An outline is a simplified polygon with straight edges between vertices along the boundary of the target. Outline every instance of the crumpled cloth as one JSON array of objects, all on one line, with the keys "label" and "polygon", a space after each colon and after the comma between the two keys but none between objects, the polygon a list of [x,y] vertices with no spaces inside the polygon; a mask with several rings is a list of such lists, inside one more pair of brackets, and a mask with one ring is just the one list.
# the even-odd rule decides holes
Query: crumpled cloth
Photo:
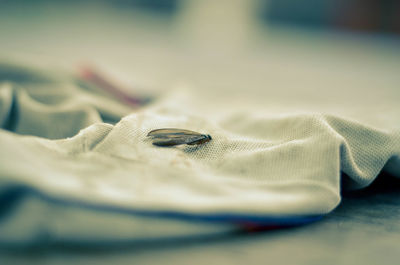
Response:
[{"label": "crumpled cloth", "polygon": [[[3,64],[0,68],[0,155],[0,244],[39,244],[55,242],[73,242],[95,244],[103,242],[116,242],[225,232],[247,224],[285,226],[313,221],[330,212],[340,203],[342,189],[358,189],[368,186],[383,169],[400,178],[400,144],[399,115],[393,115],[385,126],[374,126],[347,117],[317,112],[303,112],[275,113],[253,108],[251,103],[241,105],[240,110],[223,106],[230,99],[218,98],[211,99],[193,90],[179,90],[140,109],[133,109],[72,78],[61,75],[39,73],[29,69]],[[149,131],[159,128],[182,128],[212,135],[212,140],[204,145],[166,148],[154,146],[146,136]]]}]

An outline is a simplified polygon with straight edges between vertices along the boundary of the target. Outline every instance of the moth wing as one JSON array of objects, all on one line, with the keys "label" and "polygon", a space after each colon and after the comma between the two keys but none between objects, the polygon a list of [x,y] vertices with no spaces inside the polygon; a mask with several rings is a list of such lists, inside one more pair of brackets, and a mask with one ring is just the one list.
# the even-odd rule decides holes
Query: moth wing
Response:
[{"label": "moth wing", "polygon": [[175,139],[185,137],[191,137],[191,135],[186,135],[170,134],[160,134],[158,135],[153,135],[148,137],[151,137],[153,139]]},{"label": "moth wing", "polygon": [[175,135],[179,136],[186,135],[200,135],[202,134],[192,131],[183,129],[171,128],[167,128],[163,129],[158,129],[150,131],[147,135],[148,136],[158,137],[162,137],[166,135]]},{"label": "moth wing", "polygon": [[153,141],[153,145],[162,146],[171,146],[185,144],[190,144],[190,143],[198,141],[204,138],[204,136],[202,135],[198,135],[194,136],[189,136],[173,137],[157,138],[157,139]]}]

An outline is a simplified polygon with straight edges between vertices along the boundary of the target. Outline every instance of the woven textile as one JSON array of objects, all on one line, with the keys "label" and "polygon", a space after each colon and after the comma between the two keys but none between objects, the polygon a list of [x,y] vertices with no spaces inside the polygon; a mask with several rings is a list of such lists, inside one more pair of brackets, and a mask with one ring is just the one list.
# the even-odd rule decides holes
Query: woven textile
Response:
[{"label": "woven textile", "polygon": [[[3,82],[0,86],[0,164],[0,241],[7,244],[12,243],[40,242],[46,240],[97,242],[104,240],[126,240],[205,233],[215,233],[233,229],[236,224],[248,222],[278,224],[304,222],[313,217],[327,214],[339,204],[341,189],[358,189],[369,185],[383,169],[396,176],[400,176],[400,133],[393,124],[399,122],[397,114],[384,125],[376,126],[341,115],[312,112],[275,113],[256,109],[251,103],[241,105],[240,110],[224,107],[223,99],[202,97],[192,90],[178,91],[138,110],[132,109],[93,89],[68,78],[52,78],[22,69],[4,65],[0,70]],[[163,148],[154,146],[146,136],[149,131],[159,128],[182,128],[212,135],[212,140],[204,145]]]}]

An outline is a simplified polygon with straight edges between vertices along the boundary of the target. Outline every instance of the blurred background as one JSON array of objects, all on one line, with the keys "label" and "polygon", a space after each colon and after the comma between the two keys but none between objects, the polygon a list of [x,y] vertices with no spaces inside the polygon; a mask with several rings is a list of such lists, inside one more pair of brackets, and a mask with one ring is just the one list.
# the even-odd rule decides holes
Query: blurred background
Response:
[{"label": "blurred background", "polygon": [[389,100],[399,100],[400,71],[400,2],[393,0],[170,0],[35,0],[0,0],[0,59],[46,66],[74,71],[82,64],[94,65],[128,87],[134,87],[155,93],[178,84],[183,83],[214,93],[225,95],[230,92],[229,97],[242,96],[244,91],[258,100],[267,90],[270,94],[280,96],[288,94],[297,100],[320,96],[345,100],[364,92],[365,104],[374,103],[376,99]]}]

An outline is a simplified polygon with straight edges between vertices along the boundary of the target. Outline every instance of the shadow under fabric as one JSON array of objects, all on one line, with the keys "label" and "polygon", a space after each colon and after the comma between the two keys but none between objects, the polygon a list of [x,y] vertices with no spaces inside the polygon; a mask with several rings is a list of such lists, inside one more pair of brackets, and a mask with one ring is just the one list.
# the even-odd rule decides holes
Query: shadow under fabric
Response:
[{"label": "shadow under fabric", "polygon": [[[221,234],[248,227],[285,227],[316,221],[333,210],[340,203],[340,189],[358,189],[368,186],[382,170],[400,178],[400,132],[391,125],[398,124],[400,115],[394,115],[387,126],[374,126],[342,116],[312,112],[279,113],[254,111],[251,104],[241,106],[244,111],[226,109],[220,112],[222,101],[199,96],[192,90],[179,91],[140,109],[132,109],[94,88],[61,74],[46,74],[3,63],[0,67],[0,240],[1,246],[20,246],[59,243],[86,244],[101,244]],[[152,129],[172,127],[192,130],[212,135],[212,140],[204,145],[161,148],[155,146],[145,137]]]}]

